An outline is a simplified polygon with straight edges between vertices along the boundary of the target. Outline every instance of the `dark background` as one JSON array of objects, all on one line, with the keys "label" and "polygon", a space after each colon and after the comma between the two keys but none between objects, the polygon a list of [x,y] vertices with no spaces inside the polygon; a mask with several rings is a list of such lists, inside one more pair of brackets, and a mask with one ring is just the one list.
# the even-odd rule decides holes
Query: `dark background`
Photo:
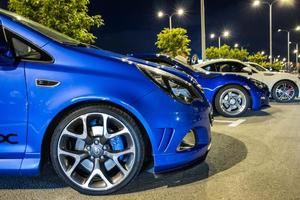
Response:
[{"label": "dark background", "polygon": [[[172,13],[179,7],[183,7],[187,12],[185,16],[181,17],[174,17],[172,25],[187,28],[192,42],[191,46],[193,51],[199,54],[201,52],[200,31],[200,0],[101,0],[91,0],[90,11],[92,15],[101,14],[105,21],[105,26],[98,29],[92,29],[93,33],[98,36],[97,45],[102,48],[122,53],[143,52],[156,52],[155,44],[156,36],[164,27],[168,27],[168,18],[158,19],[156,15],[158,10],[163,10],[167,13]],[[212,32],[219,33],[226,29],[231,30],[232,34],[231,38],[222,42],[231,45],[237,42],[242,46],[252,51],[258,51],[263,50],[268,52],[269,48],[269,14],[268,7],[264,6],[260,8],[253,8],[251,4],[252,0],[206,0],[206,12],[207,46],[217,45],[217,40],[211,41],[208,35]],[[295,0],[295,5],[292,7],[283,7],[278,4],[275,5],[273,15],[274,19],[273,23],[274,33],[274,56],[281,55],[281,57],[286,57],[287,41],[286,33],[277,33],[277,28],[291,29],[300,23],[300,4],[299,0]],[[300,42],[300,32],[298,33],[292,33],[292,42]],[[1,7],[6,7],[6,1],[1,1]],[[293,50],[295,45],[292,44]]]}]

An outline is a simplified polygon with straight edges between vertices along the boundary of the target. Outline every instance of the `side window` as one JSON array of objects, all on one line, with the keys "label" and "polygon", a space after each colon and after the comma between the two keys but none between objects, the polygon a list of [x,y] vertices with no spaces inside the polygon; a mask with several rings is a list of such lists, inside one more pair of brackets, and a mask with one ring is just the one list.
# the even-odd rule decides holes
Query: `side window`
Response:
[{"label": "side window", "polygon": [[230,63],[232,69],[230,70],[233,72],[240,73],[244,73],[243,68],[245,67],[239,63]]},{"label": "side window", "polygon": [[218,72],[233,72],[230,70],[232,70],[231,66],[227,63],[217,63],[219,64],[215,64]]},{"label": "side window", "polygon": [[52,60],[51,56],[50,56],[42,50],[37,47],[33,44],[19,36],[13,33],[6,29],[5,32],[8,40],[14,52],[16,58],[23,60],[30,61],[36,61],[47,62],[51,62]]},{"label": "side window", "polygon": [[208,65],[202,68],[204,69],[204,70],[212,72],[217,72],[217,69],[215,65]]},{"label": "side window", "polygon": [[12,38],[12,43],[15,53],[16,57],[18,57],[23,59],[36,60],[40,60],[42,57],[41,53],[37,51],[37,50],[28,45],[16,38]]},{"label": "side window", "polygon": [[243,70],[244,66],[238,63],[232,62],[225,62],[223,63],[219,63],[217,67],[219,72],[228,72],[241,73],[245,72]]}]

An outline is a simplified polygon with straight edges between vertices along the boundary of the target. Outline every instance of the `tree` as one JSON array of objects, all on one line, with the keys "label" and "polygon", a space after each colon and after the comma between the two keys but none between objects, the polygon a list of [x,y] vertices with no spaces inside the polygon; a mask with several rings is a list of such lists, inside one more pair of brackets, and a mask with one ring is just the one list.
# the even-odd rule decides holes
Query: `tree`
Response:
[{"label": "tree", "polygon": [[100,15],[92,16],[88,16],[88,5],[90,4],[89,0],[27,0],[9,0],[9,9],[19,14],[32,20],[40,23],[46,26],[56,30],[69,36],[82,42],[87,43],[94,43],[96,38],[91,32],[90,34],[90,29],[95,26],[99,28],[104,25],[104,21]]},{"label": "tree", "polygon": [[267,57],[267,56],[262,54],[261,52],[258,52],[254,54],[249,56],[248,59],[250,62],[254,62],[259,64],[266,63],[268,58]]},{"label": "tree", "polygon": [[227,45],[224,45],[220,47],[222,48],[213,47],[209,47],[206,51],[208,60],[209,59],[225,58],[230,59],[237,59],[242,61],[247,59],[249,53],[246,49],[232,48],[231,47]]},{"label": "tree", "polygon": [[156,44],[157,48],[161,50],[161,53],[166,54],[173,57],[179,56],[186,56],[186,57],[190,55],[191,50],[189,47],[189,45],[191,41],[188,36],[187,34],[187,30],[182,28],[176,28],[172,29],[164,28],[157,36],[157,40]]},{"label": "tree", "polygon": [[272,63],[272,66],[270,63],[267,56],[262,54],[261,52],[258,52],[254,54],[249,56],[248,59],[248,61],[256,63],[264,67],[269,69],[270,68],[277,70],[281,70],[283,66],[283,63],[279,61],[276,61]]}]

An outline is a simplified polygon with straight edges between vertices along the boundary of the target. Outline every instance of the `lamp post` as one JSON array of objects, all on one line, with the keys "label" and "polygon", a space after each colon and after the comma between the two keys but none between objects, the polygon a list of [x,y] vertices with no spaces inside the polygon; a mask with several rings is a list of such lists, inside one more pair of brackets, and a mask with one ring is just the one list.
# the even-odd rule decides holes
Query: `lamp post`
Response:
[{"label": "lamp post", "polygon": [[166,14],[162,11],[159,11],[157,14],[157,15],[159,18],[163,18],[164,16],[168,16],[169,20],[169,27],[170,31],[173,27],[173,25],[172,20],[175,15],[179,16],[183,16],[185,13],[184,9],[180,8],[177,10],[177,11],[170,15]]},{"label": "lamp post", "polygon": [[297,26],[295,29],[291,30],[278,29],[278,32],[286,32],[287,34],[287,48],[288,48],[287,53],[288,55],[287,54],[287,59],[288,69],[290,69],[290,43],[291,45],[290,37],[291,31],[294,31],[299,32],[300,30],[300,26]]},{"label": "lamp post", "polygon": [[299,59],[298,61],[299,55],[299,44],[297,43],[295,43],[295,49],[293,53],[295,54],[296,60],[296,67],[294,68],[298,69]]},{"label": "lamp post", "polygon": [[200,0],[201,19],[201,44],[202,56],[202,60],[205,61],[206,59],[206,30],[205,13],[205,2],[204,0]]},{"label": "lamp post", "polygon": [[287,60],[288,70],[290,67],[290,31],[289,30],[279,29],[278,28],[278,32],[286,32],[287,34]]},{"label": "lamp post", "polygon": [[274,0],[270,2],[266,1],[257,0],[253,1],[253,7],[258,7],[262,4],[268,5],[269,7],[269,38],[270,58],[270,62],[272,65],[273,61],[273,5],[278,2],[286,3],[290,3],[293,1],[291,0]]},{"label": "lamp post", "polygon": [[211,33],[210,38],[213,39],[217,37],[218,39],[218,46],[220,50],[221,46],[221,41],[222,37],[225,38],[229,38],[230,36],[230,31],[226,30],[220,35],[218,36],[215,35],[217,34]]}]

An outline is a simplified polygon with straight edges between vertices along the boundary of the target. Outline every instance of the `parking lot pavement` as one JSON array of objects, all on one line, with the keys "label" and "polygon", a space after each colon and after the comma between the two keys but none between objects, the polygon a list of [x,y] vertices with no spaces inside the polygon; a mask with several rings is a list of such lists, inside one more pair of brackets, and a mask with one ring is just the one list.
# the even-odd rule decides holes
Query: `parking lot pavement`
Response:
[{"label": "parking lot pavement", "polygon": [[300,100],[292,104],[282,104],[272,103],[272,107],[256,113],[252,112],[243,118],[237,119],[229,119],[221,117],[216,117],[216,121],[213,129],[213,144],[212,149],[205,163],[195,166],[190,169],[166,174],[155,177],[152,174],[142,173],[135,182],[116,195],[101,197],[88,197],[80,194],[65,186],[49,166],[40,177],[30,178],[6,177],[0,177],[0,199],[40,199],[44,200],[73,199],[103,199],[107,200],[136,199],[170,199],[174,200],[179,199],[273,199],[300,199]]}]

